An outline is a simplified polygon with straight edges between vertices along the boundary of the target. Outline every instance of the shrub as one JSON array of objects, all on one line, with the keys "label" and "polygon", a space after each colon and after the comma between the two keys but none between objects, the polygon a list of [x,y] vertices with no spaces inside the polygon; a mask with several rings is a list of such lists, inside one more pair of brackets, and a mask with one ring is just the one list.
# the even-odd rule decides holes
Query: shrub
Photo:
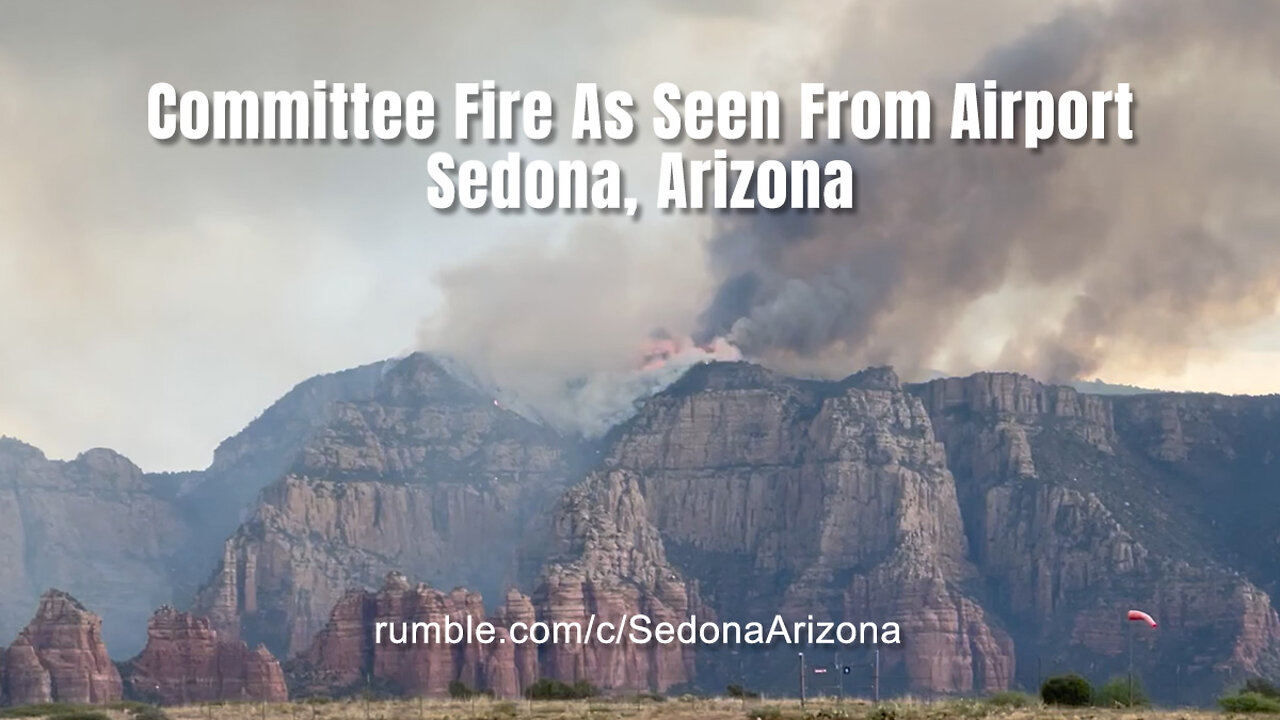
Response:
[{"label": "shrub", "polygon": [[1002,708],[1024,708],[1038,705],[1041,701],[1032,694],[1016,691],[1003,691],[990,696],[985,700],[990,706]]},{"label": "shrub", "polygon": [[760,696],[758,692],[751,691],[738,684],[731,684],[727,686],[726,691],[730,698],[741,699],[758,699]]},{"label": "shrub", "polygon": [[82,709],[56,714],[49,717],[59,720],[111,720],[110,716],[103,712],[98,710],[92,710]]},{"label": "shrub", "polygon": [[552,679],[542,678],[529,687],[525,689],[524,694],[527,699],[534,700],[540,700],[561,699],[566,697],[569,693],[568,686],[561,682]]},{"label": "shrub", "polygon": [[462,700],[468,700],[478,695],[475,691],[460,680],[453,680],[448,685],[448,693],[451,698]]},{"label": "shrub", "polygon": [[1280,699],[1270,697],[1254,692],[1244,692],[1226,696],[1219,699],[1219,704],[1225,711],[1235,713],[1280,713]]},{"label": "shrub", "polygon": [[550,678],[541,678],[526,690],[526,696],[533,700],[561,700],[582,699],[594,697],[599,694],[596,688],[584,680],[580,680],[571,685]]},{"label": "shrub", "polygon": [[1271,682],[1261,677],[1255,677],[1246,681],[1240,693],[1253,693],[1268,698],[1280,700],[1280,688]]},{"label": "shrub", "polygon": [[1086,679],[1073,672],[1065,675],[1050,677],[1045,681],[1040,690],[1041,698],[1045,704],[1079,707],[1088,705],[1092,699],[1092,687]]},{"label": "shrub", "polygon": [[1130,697],[1129,681],[1127,677],[1114,677],[1095,691],[1094,704],[1100,707],[1148,707],[1150,703],[1137,677],[1133,678],[1132,697]]}]

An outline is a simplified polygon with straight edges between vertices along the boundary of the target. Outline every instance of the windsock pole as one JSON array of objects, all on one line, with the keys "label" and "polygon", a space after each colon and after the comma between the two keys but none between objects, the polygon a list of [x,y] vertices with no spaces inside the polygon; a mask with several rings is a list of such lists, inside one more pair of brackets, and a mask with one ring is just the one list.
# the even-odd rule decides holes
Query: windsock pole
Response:
[{"label": "windsock pole", "polygon": [[1128,675],[1128,695],[1126,703],[1128,707],[1133,707],[1133,664],[1134,660],[1133,639],[1133,633],[1132,622],[1128,622],[1128,629],[1129,662]]},{"label": "windsock pole", "polygon": [[805,663],[804,652],[798,653],[799,659],[799,679],[800,701],[800,706],[803,711],[805,705]]}]

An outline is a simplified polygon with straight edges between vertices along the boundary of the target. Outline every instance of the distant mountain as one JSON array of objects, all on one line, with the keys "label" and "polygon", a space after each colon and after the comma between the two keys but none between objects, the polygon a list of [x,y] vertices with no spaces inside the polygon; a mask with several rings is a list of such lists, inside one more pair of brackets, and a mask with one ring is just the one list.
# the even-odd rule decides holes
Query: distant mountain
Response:
[{"label": "distant mountain", "polygon": [[[1158,393],[1164,391],[1137,386],[1104,382],[1099,377],[1092,380],[1075,380],[1064,384],[1082,393],[1098,395],[1132,395]],[[953,376],[951,374],[936,370],[929,370],[923,374],[922,382],[946,379]]]},{"label": "distant mountain", "polygon": [[210,468],[203,471],[147,474],[113,450],[91,450],[68,462],[48,460],[40,450],[13,439],[0,439],[0,637],[12,638],[25,623],[43,590],[54,587],[73,593],[102,616],[106,644],[125,657],[140,651],[146,638],[146,623],[151,611],[162,604],[186,604],[221,556],[223,542],[244,520],[260,490],[283,475],[311,433],[325,421],[335,402],[370,396],[386,366],[384,362],[306,380],[280,399],[241,432],[219,445]]},{"label": "distant mountain", "polygon": [[187,544],[190,532],[182,511],[170,498],[166,488],[157,485],[129,460],[109,450],[91,450],[70,461],[49,460],[36,448],[8,438],[0,439],[0,619],[1,645],[10,642],[26,624],[45,589],[62,588],[73,593],[111,621],[103,627],[107,644],[129,654],[141,648],[149,610],[172,599],[172,574],[179,561],[175,550]]},{"label": "distant mountain", "polygon": [[1098,379],[1088,381],[1080,380],[1071,382],[1070,386],[1082,393],[1101,395],[1134,395],[1159,393],[1163,391],[1130,385],[1108,383]]},{"label": "distant mountain", "polygon": [[[1280,579],[1280,523],[1253,508],[1280,501],[1273,465],[1280,442],[1280,399],[1140,392],[1101,396],[1004,372],[902,385],[890,369],[872,369],[838,382],[793,379],[748,363],[708,363],[693,367],[607,435],[597,454],[500,407],[426,356],[416,356],[388,374],[393,387],[339,413],[337,423],[318,434],[301,462],[233,539],[221,579],[204,596],[244,599],[223,621],[251,634],[276,626],[290,628],[288,638],[264,636],[292,654],[303,650],[345,584],[376,585],[385,569],[399,567],[447,587],[459,583],[501,599],[500,581],[516,584],[532,596],[533,612],[558,619],[640,612],[747,620],[773,616],[894,620],[903,624],[905,647],[882,652],[884,688],[954,694],[1033,684],[1041,672],[1076,669],[1102,679],[1125,668],[1123,612],[1133,605],[1161,617],[1160,635],[1139,637],[1138,665],[1159,698],[1206,699],[1231,677],[1280,671],[1280,622],[1269,598]],[[543,649],[538,672],[620,690],[690,686],[715,689],[732,680],[784,693],[794,658],[789,652],[662,652],[624,644],[615,648]],[[486,481],[485,443],[564,460],[557,471],[516,483]],[[523,512],[495,514],[499,497],[517,497]],[[431,523],[409,522],[429,507],[435,508]],[[585,450],[594,467],[566,461]],[[475,526],[493,528],[481,542],[469,534]],[[388,462],[413,457],[409,468]]]},{"label": "distant mountain", "polygon": [[1280,506],[1276,450],[1280,448],[1280,398],[1150,393],[1125,396],[1087,395],[1013,374],[983,373],[966,378],[937,380],[910,388],[926,406],[955,478],[971,552],[988,588],[986,608],[1002,618],[1018,643],[1020,678],[1028,686],[1042,673],[1075,669],[1100,678],[1125,671],[1127,632],[1124,611],[1131,607],[1149,610],[1161,623],[1157,633],[1136,632],[1136,661],[1149,689],[1167,701],[1206,700],[1232,678],[1280,673],[1280,623],[1270,597],[1280,580],[1280,518],[1259,508]]},{"label": "distant mountain", "polygon": [[263,491],[251,516],[226,542],[221,564],[195,602],[223,635],[243,635],[285,657],[305,649],[345,591],[353,585],[376,585],[391,569],[434,582],[464,584],[493,598],[518,582],[526,534],[563,490],[581,477],[585,448],[578,442],[502,406],[492,395],[457,375],[435,357],[419,353],[388,366],[367,397],[330,404],[327,421],[313,431],[277,479]]},{"label": "distant mountain", "polygon": [[[100,614],[111,649],[126,656],[138,649],[151,610],[171,600],[207,616],[220,637],[265,643],[309,678],[361,678],[432,691],[453,679],[500,683],[502,694],[517,694],[533,676],[587,681],[612,691],[721,689],[730,681],[772,693],[793,692],[794,649],[728,651],[630,645],[544,648],[537,656],[459,650],[457,657],[373,663],[349,639],[370,607],[406,617],[453,607],[511,618],[578,619],[590,614],[768,621],[772,616],[901,623],[903,646],[882,648],[884,691],[954,694],[1034,685],[1040,675],[1073,669],[1100,681],[1125,670],[1128,632],[1134,632],[1135,661],[1149,691],[1162,701],[1207,701],[1226,684],[1254,674],[1280,675],[1280,618],[1272,604],[1280,573],[1280,398],[1168,393],[1090,382],[1091,394],[1006,372],[905,384],[888,368],[873,368],[838,381],[798,380],[746,362],[700,363],[637,404],[637,410],[596,442],[560,432],[528,410],[517,411],[455,364],[421,353],[303,382],[219,449],[208,471],[147,476],[122,457],[101,449],[62,463],[14,440],[0,442],[0,631],[15,633],[45,586],[65,587]],[[1158,630],[1136,632],[1122,619],[1129,608],[1148,610],[1161,622]],[[392,570],[439,587],[470,587],[447,594],[385,577]],[[843,660],[860,664],[867,649],[850,648]],[[835,659],[817,648],[814,662]]]},{"label": "distant mountain", "polygon": [[[554,563],[548,567],[540,595],[563,597],[557,617],[572,616],[572,608],[605,606],[631,614],[650,607],[701,609],[700,617],[769,623],[778,612],[790,621],[843,620],[900,623],[906,645],[883,649],[884,688],[931,693],[966,693],[1007,687],[1015,670],[1013,641],[968,589],[979,576],[970,560],[959,506],[943,448],[933,438],[925,410],[888,369],[872,369],[838,382],[799,381],[748,363],[714,363],[699,366],[645,403],[639,414],[612,433],[600,467],[568,495],[557,513]],[[792,691],[796,647],[752,648],[741,661],[723,651],[694,652],[692,669],[646,661],[645,647],[626,647],[620,652],[604,648],[559,660],[560,676],[626,689],[667,688],[674,677],[713,691],[732,681],[775,693]],[[612,669],[620,662],[655,671],[620,679]],[[806,650],[814,665],[833,661],[830,647]],[[844,656],[860,664],[867,660],[865,649]],[[552,647],[552,657],[570,651]]]},{"label": "distant mountain", "polygon": [[309,438],[329,421],[340,403],[360,401],[373,395],[383,375],[394,365],[394,361],[384,361],[308,379],[294,387],[238,433],[224,441],[215,449],[212,463],[207,470],[177,474],[178,487],[174,500],[191,527],[187,546],[181,549],[185,562],[178,566],[173,578],[176,601],[186,604],[221,556],[224,542],[248,516],[262,490],[281,478],[293,464]]}]

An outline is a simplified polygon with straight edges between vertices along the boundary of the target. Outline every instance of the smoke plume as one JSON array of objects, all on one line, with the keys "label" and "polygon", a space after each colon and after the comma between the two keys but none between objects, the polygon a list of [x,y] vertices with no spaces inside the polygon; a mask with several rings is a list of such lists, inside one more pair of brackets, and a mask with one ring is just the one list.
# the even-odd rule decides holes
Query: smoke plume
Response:
[{"label": "smoke plume", "polygon": [[561,242],[525,240],[512,248],[442,274],[436,279],[444,294],[445,311],[423,330],[422,346],[458,359],[507,406],[521,409],[563,429],[597,436],[635,411],[634,402],[675,381],[685,369],[701,361],[739,359],[738,350],[718,341],[697,345],[687,338],[686,319],[694,315],[701,297],[670,291],[707,284],[700,265],[671,263],[689,238],[649,235],[641,240],[614,233],[608,222],[581,224]]},{"label": "smoke plume", "polygon": [[[718,290],[700,318],[700,337],[725,336],[748,355],[793,369],[835,375],[872,363],[892,363],[909,374],[941,366],[954,372],[992,364],[1059,381],[1086,376],[1104,365],[1178,368],[1191,348],[1204,347],[1275,313],[1280,289],[1280,245],[1273,236],[1280,207],[1280,145],[1272,129],[1280,115],[1276,70],[1280,62],[1280,6],[1261,0],[1210,3],[1127,2],[1113,8],[1075,7],[989,54],[972,72],[946,79],[933,93],[935,141],[929,146],[880,146],[847,151],[860,175],[857,214],[792,213],[738,217],[723,223],[708,247]],[[1130,82],[1136,95],[1134,144],[1112,141],[1106,146],[1058,142],[1034,153],[1015,143],[958,145],[946,137],[952,82],[990,79],[1009,90],[1112,89],[1116,82]]]},{"label": "smoke plume", "polygon": [[[498,385],[520,388],[567,423],[602,427],[684,364],[738,353],[786,372],[834,377],[874,364],[892,364],[909,379],[934,371],[1019,370],[1053,382],[1092,377],[1099,372],[1128,377],[1177,374],[1193,359],[1240,342],[1239,333],[1275,316],[1280,290],[1280,244],[1271,237],[1280,216],[1280,141],[1273,132],[1280,118],[1280,6],[1265,0],[1171,3],[1140,1],[1073,3],[1038,17],[1027,17],[1031,4],[983,5],[982,19],[957,11],[956,23],[971,22],[954,40],[918,36],[938,3],[860,4],[845,19],[850,37],[797,78],[837,89],[914,90],[926,75],[933,102],[933,142],[794,146],[781,155],[848,157],[858,173],[857,211],[850,213],[792,211],[718,215],[698,241],[687,233],[634,245],[589,229],[558,251],[528,250],[467,266],[443,277],[446,312],[424,343],[490,369]],[[1135,94],[1133,142],[1052,142],[1033,152],[1019,142],[958,144],[948,137],[953,83],[989,80],[1008,90],[1106,90],[1128,82]],[[654,375],[636,374],[654,330],[667,331],[693,351]],[[902,61],[882,68],[869,63],[886,55]],[[889,48],[882,36],[913,49]]]}]

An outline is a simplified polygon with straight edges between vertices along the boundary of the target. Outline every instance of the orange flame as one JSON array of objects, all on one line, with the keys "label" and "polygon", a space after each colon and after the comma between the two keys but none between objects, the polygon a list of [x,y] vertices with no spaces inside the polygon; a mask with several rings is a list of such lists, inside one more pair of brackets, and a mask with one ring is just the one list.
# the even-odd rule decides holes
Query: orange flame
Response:
[{"label": "orange flame", "polygon": [[706,362],[716,360],[741,360],[741,352],[724,338],[716,338],[705,344],[697,344],[690,338],[659,337],[650,339],[641,354],[639,365],[641,371],[650,371],[660,369],[677,358],[688,363],[697,362]]}]

